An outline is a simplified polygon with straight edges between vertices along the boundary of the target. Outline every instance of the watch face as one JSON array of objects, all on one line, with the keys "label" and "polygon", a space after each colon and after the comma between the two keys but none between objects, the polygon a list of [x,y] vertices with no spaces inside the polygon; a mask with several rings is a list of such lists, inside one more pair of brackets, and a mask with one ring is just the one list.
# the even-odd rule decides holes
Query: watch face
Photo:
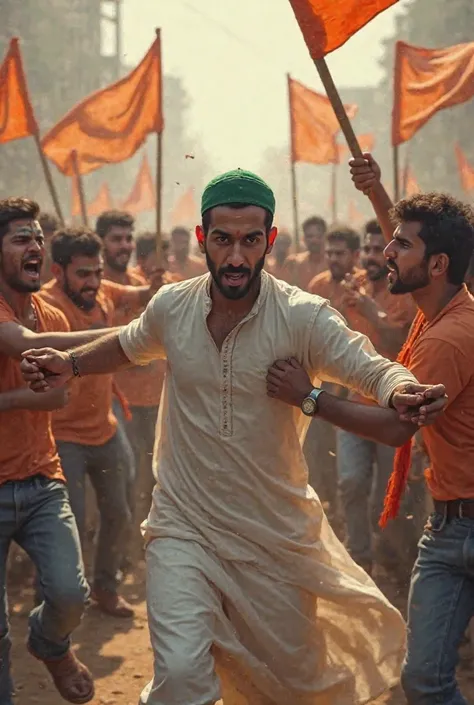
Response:
[{"label": "watch face", "polygon": [[314,414],[316,410],[316,404],[315,400],[309,397],[308,397],[303,400],[302,405],[302,410],[304,414],[310,416],[314,415]]}]

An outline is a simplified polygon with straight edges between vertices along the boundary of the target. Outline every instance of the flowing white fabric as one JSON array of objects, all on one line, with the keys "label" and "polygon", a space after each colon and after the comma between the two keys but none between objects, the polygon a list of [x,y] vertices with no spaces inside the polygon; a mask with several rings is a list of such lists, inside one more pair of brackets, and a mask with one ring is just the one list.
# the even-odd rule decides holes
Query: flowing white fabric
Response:
[{"label": "flowing white fabric", "polygon": [[[316,494],[307,484],[307,470],[301,446],[308,422],[300,411],[266,396],[266,373],[274,360],[296,357],[316,379],[335,382],[386,405],[396,385],[417,381],[406,369],[379,356],[367,338],[346,328],[343,318],[322,299],[287,285],[263,271],[261,291],[251,313],[231,332],[219,352],[209,333],[206,320],[211,308],[209,275],[162,288],[139,318],[122,330],[119,341],[133,364],[146,364],[156,357],[167,357],[167,373],[158,422],[154,461],[158,477],[151,510],[144,528],[146,538],[185,540],[200,571],[221,595],[223,607],[215,619],[214,645],[228,658],[232,658],[257,690],[279,705],[351,705],[365,703],[396,683],[405,646],[405,627],[402,617],[347,553],[330,528]],[[149,595],[160,590],[159,582],[149,586]],[[159,559],[166,564],[164,548]]]}]

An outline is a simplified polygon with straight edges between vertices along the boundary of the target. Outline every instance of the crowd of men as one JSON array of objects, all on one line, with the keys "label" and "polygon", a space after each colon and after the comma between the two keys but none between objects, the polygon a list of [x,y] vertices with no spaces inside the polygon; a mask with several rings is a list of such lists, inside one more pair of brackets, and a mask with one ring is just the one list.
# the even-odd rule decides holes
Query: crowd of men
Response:
[{"label": "crowd of men", "polygon": [[[315,694],[330,662],[334,672],[322,689],[339,703],[365,702],[393,683],[404,641],[403,622],[370,580],[381,568],[399,579],[412,567],[428,503],[418,459],[439,453],[439,423],[451,423],[450,433],[472,454],[464,406],[453,421],[446,411],[430,437],[419,437],[400,517],[382,531],[378,528],[397,447],[405,445],[444,392],[458,400],[470,382],[455,355],[446,371],[447,344],[461,334],[452,323],[450,341],[433,332],[431,368],[424,357],[405,370],[395,363],[423,313],[429,324],[454,300],[462,318],[474,307],[463,281],[472,286],[473,268],[466,265],[473,246],[474,219],[455,199],[427,196],[396,206],[396,237],[375,161],[353,161],[355,187],[375,195],[377,220],[367,222],[362,231],[314,216],[302,223],[305,251],[293,253],[291,234],[273,229],[274,198],[266,184],[247,172],[233,173],[211,183],[203,196],[203,223],[197,230],[201,254],[191,254],[191,232],[176,227],[158,254],[154,232],[137,233],[130,213],[109,210],[98,217],[95,228],[65,227],[27,198],[0,200],[0,421],[1,583],[4,601],[0,616],[0,704],[13,705],[9,664],[10,644],[5,589],[8,550],[12,541],[29,553],[36,570],[36,601],[30,615],[29,652],[46,665],[60,694],[69,702],[86,703],[94,696],[93,676],[69,646],[89,598],[113,618],[132,618],[135,612],[119,592],[123,575],[133,570],[135,534],[151,502],[155,480],[152,460],[160,401],[167,406],[159,435],[160,483],[147,524],[150,631],[155,652],[155,676],[142,695],[142,703],[216,703],[221,693],[207,652],[212,642],[240,659],[262,690],[279,701],[307,689],[307,703],[322,703]],[[444,692],[446,703],[463,703],[454,679],[455,653],[474,609],[461,605],[462,615],[451,613],[449,644],[429,630],[431,601],[421,625],[419,587],[412,581],[409,648],[402,679],[410,704],[423,705]],[[323,502],[335,533],[343,532],[347,557],[316,508],[317,497],[307,495],[296,470],[292,481],[295,516],[290,517],[275,482],[291,473],[284,461],[299,456],[295,417],[273,399],[295,406],[309,383],[323,410],[311,419],[304,446],[310,484]],[[438,468],[428,482],[436,511],[430,528],[437,533],[455,517],[458,544],[470,529],[470,489],[455,480],[440,480]],[[252,610],[273,629],[257,574],[247,571],[253,561],[280,592],[265,598],[295,613],[270,651],[251,631]],[[340,608],[355,631],[363,621],[360,604],[381,613],[371,644],[362,642],[341,655],[331,603],[339,588],[346,593]],[[228,508],[219,493],[228,482],[221,470],[233,463],[253,476],[266,500],[270,534],[261,515],[258,525],[238,476]],[[86,577],[82,557],[87,525],[87,477],[95,493],[99,515],[93,574]],[[416,224],[432,238],[433,271],[423,268],[423,256],[403,270],[418,234],[406,226]],[[267,376],[268,397],[236,410],[239,403],[263,383],[256,375],[269,345],[276,361]],[[267,314],[237,357],[238,335],[265,304]],[[260,445],[273,445],[275,478],[263,475]],[[417,561],[417,583],[427,580],[426,562],[435,562],[427,544]],[[454,253],[437,219],[458,235],[464,262]],[[356,669],[358,657],[379,672],[347,679],[343,671]],[[324,659],[319,639],[309,635],[307,624],[318,621],[328,640]],[[308,647],[299,664],[305,685],[296,685],[290,659]],[[199,621],[187,594],[171,605],[182,589],[200,597]],[[201,627],[202,613],[214,614],[214,637]],[[458,346],[464,356],[474,339],[471,324]],[[244,429],[261,425],[267,435],[251,440]],[[287,531],[298,548],[271,543]],[[319,607],[299,601],[301,589],[313,593]],[[212,374],[203,363],[213,351],[220,355]],[[448,649],[439,678],[437,648]],[[317,371],[322,381],[318,388],[305,370]],[[293,586],[285,571],[305,574]],[[457,587],[466,602],[471,596],[464,584]],[[207,468],[203,477],[193,475],[196,467]],[[275,659],[269,673],[259,666]],[[321,593],[311,587],[318,574]],[[318,544],[318,557],[308,547]],[[232,517],[233,506],[244,512]]]}]

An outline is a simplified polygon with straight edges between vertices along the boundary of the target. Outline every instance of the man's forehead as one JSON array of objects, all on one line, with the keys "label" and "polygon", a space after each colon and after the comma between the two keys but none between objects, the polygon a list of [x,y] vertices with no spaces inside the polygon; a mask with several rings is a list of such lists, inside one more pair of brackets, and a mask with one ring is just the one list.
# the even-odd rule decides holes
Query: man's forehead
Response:
[{"label": "man's forehead", "polygon": [[90,271],[92,272],[102,268],[103,266],[103,260],[102,256],[89,257],[81,255],[77,255],[72,258],[71,265],[77,270]]},{"label": "man's forehead", "polygon": [[112,236],[128,236],[132,235],[133,230],[132,226],[113,225],[108,229],[107,235]]},{"label": "man's forehead", "polygon": [[17,232],[21,230],[28,231],[32,233],[42,233],[41,227],[38,221],[30,218],[26,218],[24,219],[20,219],[10,222],[10,232]]},{"label": "man's forehead", "polygon": [[217,229],[221,228],[229,231],[229,232],[238,230],[243,231],[247,230],[265,229],[265,210],[257,206],[248,206],[241,208],[231,208],[227,206],[218,206],[212,210],[211,214],[210,229]]},{"label": "man's forehead", "polygon": [[422,228],[422,223],[415,221],[402,221],[398,223],[398,224],[394,234],[395,237],[399,236],[405,239],[411,240],[415,242],[420,241],[419,234]]}]

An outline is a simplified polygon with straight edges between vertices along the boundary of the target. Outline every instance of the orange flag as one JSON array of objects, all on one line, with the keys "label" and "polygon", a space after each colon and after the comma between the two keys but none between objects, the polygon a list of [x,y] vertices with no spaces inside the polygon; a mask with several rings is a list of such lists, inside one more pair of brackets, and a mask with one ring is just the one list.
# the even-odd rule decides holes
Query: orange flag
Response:
[{"label": "orange flag", "polygon": [[179,197],[171,213],[170,221],[172,227],[183,225],[189,227],[195,226],[198,221],[198,210],[196,204],[194,193],[194,189],[191,187]]},{"label": "orange flag", "polygon": [[413,195],[417,194],[421,192],[421,190],[410,166],[407,164],[404,170],[403,182],[404,190],[404,197],[409,197]]},{"label": "orange flag", "polygon": [[397,42],[396,49],[394,87],[394,103],[392,119],[392,144],[396,146],[408,140],[439,110],[466,102],[474,96],[474,42],[438,49],[427,49],[414,46],[401,42]]},{"label": "orange flag", "polygon": [[145,152],[137,176],[136,180],[128,197],[122,204],[123,209],[133,214],[137,214],[143,212],[156,210],[156,194],[149,162]]},{"label": "orange flag", "polygon": [[[375,138],[372,133],[368,133],[357,136],[357,140],[362,152],[373,152],[374,147],[375,143]],[[343,161],[350,155],[350,151],[347,144],[338,144],[338,148],[339,162]]]},{"label": "orange flag", "polygon": [[148,133],[161,132],[163,127],[162,108],[160,40],[158,36],[147,54],[135,70],[121,80],[91,95],[75,107],[45,135],[42,144],[44,152],[56,165],[63,174],[71,176],[73,172],[73,166],[70,157],[73,150],[77,151],[78,170],[80,174],[86,174],[108,163],[118,163],[131,157],[143,143]]},{"label": "orange flag", "polygon": [[0,143],[5,143],[10,141],[27,137],[38,133],[38,128],[29,98],[19,45],[18,37],[10,40],[9,48],[4,60],[0,67]]},{"label": "orange flag", "polygon": [[[103,212],[111,209],[113,205],[108,184],[105,181],[101,186],[95,198],[87,206],[87,214],[90,216],[98,216]],[[81,215],[81,211],[79,189],[77,181],[77,177],[72,177],[72,193],[71,216],[73,217]]]},{"label": "orange flag", "polygon": [[289,0],[311,55],[312,59],[319,59],[341,46],[354,34],[378,14],[394,4],[399,0],[336,0],[295,0]]},{"label": "orange flag", "polygon": [[[329,99],[325,96],[311,90],[297,81],[290,78],[289,83],[292,161],[320,164],[338,163],[339,159],[336,137],[340,130],[340,126]],[[345,105],[347,115],[351,118],[357,113],[357,105]]]},{"label": "orange flag", "polygon": [[462,188],[467,192],[474,190],[474,168],[468,161],[465,155],[458,144],[456,144],[455,149],[457,162],[461,180]]}]

